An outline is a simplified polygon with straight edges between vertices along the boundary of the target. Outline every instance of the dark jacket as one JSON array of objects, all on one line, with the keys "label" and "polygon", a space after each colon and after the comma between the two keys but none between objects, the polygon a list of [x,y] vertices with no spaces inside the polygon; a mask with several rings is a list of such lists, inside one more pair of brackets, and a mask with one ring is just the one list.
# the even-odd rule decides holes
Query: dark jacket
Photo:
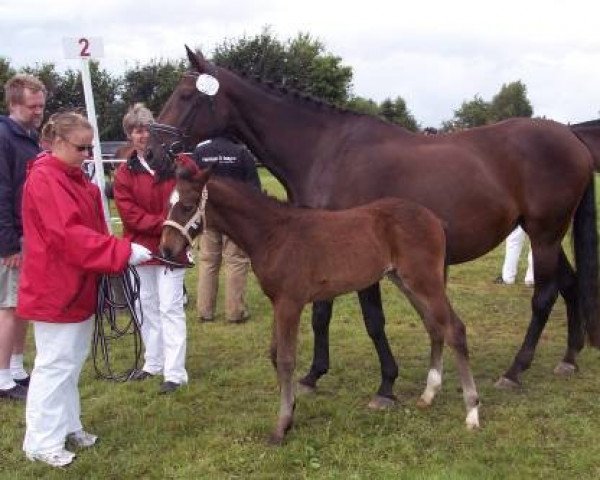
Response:
[{"label": "dark jacket", "polygon": [[224,137],[216,137],[216,138],[202,142],[197,145],[193,154],[195,161],[202,168],[206,168],[214,164],[214,174],[224,177],[244,182],[254,186],[259,190],[261,189],[260,179],[258,175],[254,157],[247,148],[242,144],[235,143]]},{"label": "dark jacket", "polygon": [[22,127],[7,116],[0,116],[0,257],[6,257],[21,251],[20,240],[23,233],[21,214],[22,191],[26,173],[28,162],[36,157],[41,150],[38,144],[37,133],[33,132],[30,136]]}]

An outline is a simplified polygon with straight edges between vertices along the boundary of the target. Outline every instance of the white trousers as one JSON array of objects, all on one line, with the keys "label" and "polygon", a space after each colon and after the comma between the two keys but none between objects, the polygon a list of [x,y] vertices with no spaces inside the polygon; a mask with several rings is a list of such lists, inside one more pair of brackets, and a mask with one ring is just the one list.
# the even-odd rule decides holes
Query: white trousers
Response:
[{"label": "white trousers", "polygon": [[68,434],[82,429],[80,418],[80,401],[78,387],[80,372],[89,353],[94,323],[93,317],[85,321],[77,323],[66,323],[32,322],[36,347],[36,355],[26,402],[26,430],[23,447],[26,452],[35,453],[47,453],[63,448]]},{"label": "white trousers", "polygon": [[153,265],[136,267],[141,281],[140,291],[141,308],[143,312],[143,323],[141,329],[142,338],[145,348],[144,364],[143,370],[153,374],[163,373],[165,381],[169,381],[181,384],[188,382],[188,375],[185,368],[186,346],[186,318],[183,303],[183,285],[185,273],[185,269],[181,268],[171,270],[163,266]]},{"label": "white trousers", "polygon": [[[523,245],[527,236],[525,231],[519,226],[510,233],[506,239],[506,250],[505,257],[502,269],[502,278],[505,283],[510,284],[515,283],[517,272],[519,259]],[[532,254],[531,247],[529,247],[527,272],[526,272],[524,281],[528,284],[533,284],[534,280]]]}]

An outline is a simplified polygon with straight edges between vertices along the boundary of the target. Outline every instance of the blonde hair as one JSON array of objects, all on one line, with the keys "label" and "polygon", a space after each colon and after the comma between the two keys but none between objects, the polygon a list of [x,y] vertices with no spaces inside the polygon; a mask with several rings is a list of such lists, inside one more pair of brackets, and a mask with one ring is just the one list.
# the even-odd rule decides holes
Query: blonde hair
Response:
[{"label": "blonde hair", "polygon": [[16,74],[6,82],[4,86],[5,96],[5,101],[7,105],[21,105],[24,100],[24,90],[28,89],[35,93],[42,91],[47,96],[47,90],[44,84],[35,76],[28,74]]},{"label": "blonde hair", "polygon": [[57,137],[67,138],[72,131],[83,129],[94,130],[86,117],[76,112],[70,111],[72,112],[66,112],[56,113],[52,115],[42,129],[41,133],[41,137],[45,142],[50,143],[54,142]]},{"label": "blonde hair", "polygon": [[122,124],[124,132],[129,136],[135,128],[146,127],[155,121],[152,112],[142,103],[137,103],[132,107],[130,108],[123,118]]}]

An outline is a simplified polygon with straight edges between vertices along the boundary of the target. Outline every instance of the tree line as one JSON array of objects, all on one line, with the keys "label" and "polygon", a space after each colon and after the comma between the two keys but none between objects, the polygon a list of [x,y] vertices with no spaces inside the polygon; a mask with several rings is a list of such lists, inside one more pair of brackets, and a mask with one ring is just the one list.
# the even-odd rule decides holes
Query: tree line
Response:
[{"label": "tree line", "polygon": [[[327,52],[324,44],[307,33],[299,33],[296,37],[282,41],[276,38],[266,26],[259,34],[224,41],[215,48],[211,59],[215,64],[316,97],[342,108],[377,116],[390,122],[399,124],[412,131],[421,131],[427,128],[418,122],[402,97],[387,98],[381,102],[352,94],[353,67],[344,65],[340,57]],[[157,115],[188,66],[187,58],[177,59],[153,60],[145,64],[138,63],[120,75],[115,75],[104,69],[95,61],[89,62],[99,133],[102,140],[124,140],[121,123],[122,117],[130,106],[137,102],[143,102]],[[449,131],[483,125],[511,117],[530,117],[534,114],[525,85],[519,80],[504,85],[489,102],[477,95],[462,104],[454,113],[453,118],[443,122],[439,130]],[[67,109],[84,109],[84,98],[81,74],[78,70],[57,71],[54,63],[42,63],[19,70],[38,76],[48,88],[47,112],[52,113]],[[0,85],[17,72],[6,58],[0,56]],[[1,97],[0,112],[7,112],[6,105]]]}]

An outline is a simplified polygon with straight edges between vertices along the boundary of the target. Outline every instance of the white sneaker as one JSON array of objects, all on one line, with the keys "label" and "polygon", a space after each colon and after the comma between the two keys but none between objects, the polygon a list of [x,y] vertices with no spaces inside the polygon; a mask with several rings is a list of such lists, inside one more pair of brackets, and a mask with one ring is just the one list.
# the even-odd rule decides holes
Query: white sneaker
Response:
[{"label": "white sneaker", "polygon": [[78,448],[85,448],[93,446],[96,442],[98,438],[97,436],[84,431],[85,430],[78,430],[80,431],[73,432],[67,435],[67,442],[74,446]]},{"label": "white sneaker", "polygon": [[40,453],[26,452],[26,456],[29,460],[34,461],[40,461],[45,463],[54,467],[63,467],[69,465],[73,461],[76,456],[75,454],[69,451],[64,449],[59,450],[47,453]]}]

